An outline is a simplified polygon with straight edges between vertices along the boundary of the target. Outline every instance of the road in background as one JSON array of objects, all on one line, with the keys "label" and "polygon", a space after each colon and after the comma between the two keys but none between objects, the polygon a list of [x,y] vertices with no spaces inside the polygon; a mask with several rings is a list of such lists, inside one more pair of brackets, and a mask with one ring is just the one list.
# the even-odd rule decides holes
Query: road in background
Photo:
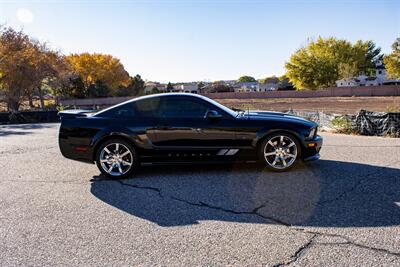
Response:
[{"label": "road in background", "polygon": [[4,266],[21,265],[233,265],[292,265],[308,266],[359,265],[400,265],[400,139],[325,134],[321,160],[299,166],[287,173],[271,173],[251,164],[203,166],[181,166],[145,167],[132,179],[111,181],[100,176],[96,166],[68,160],[61,156],[57,142],[58,124],[0,126],[0,264]]}]

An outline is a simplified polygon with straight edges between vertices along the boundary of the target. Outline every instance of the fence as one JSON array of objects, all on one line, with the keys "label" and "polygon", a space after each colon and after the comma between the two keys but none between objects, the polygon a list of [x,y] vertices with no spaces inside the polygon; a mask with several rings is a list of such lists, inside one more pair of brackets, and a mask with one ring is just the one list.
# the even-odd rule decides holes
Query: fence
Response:
[{"label": "fence", "polygon": [[332,130],[347,133],[354,133],[362,135],[375,136],[383,136],[400,137],[400,113],[390,112],[392,113],[380,112],[372,112],[364,110],[359,111],[359,113],[355,115],[350,115],[326,114],[322,112],[314,111],[295,111],[291,110],[286,112],[286,113],[302,117],[309,120],[316,122],[322,130]]},{"label": "fence", "polygon": [[8,112],[0,113],[0,125],[3,124],[7,124],[28,123],[36,123],[57,122],[59,121],[59,117],[57,115],[58,111],[32,111],[30,112],[22,112],[12,113]]},{"label": "fence", "polygon": [[334,87],[312,91],[308,90],[292,91],[279,91],[257,92],[242,92],[238,93],[234,92],[220,93],[215,93],[203,94],[209,98],[218,99],[243,99],[266,98],[306,98],[329,97],[340,97],[363,96],[365,97],[370,96],[400,96],[400,85],[386,85],[382,86],[374,86],[352,87]]},{"label": "fence", "polygon": [[[223,93],[215,93],[203,94],[203,95],[213,99],[245,99],[268,98],[306,98],[329,97],[340,97],[363,96],[400,96],[400,85],[385,85],[383,86],[353,87],[340,87],[328,88],[315,91],[304,90],[302,91],[280,91],[258,92],[245,92],[237,93],[233,92]],[[106,98],[80,99],[59,99],[58,103],[64,106],[87,107],[93,108],[111,106],[133,98],[134,97],[110,97]]]}]

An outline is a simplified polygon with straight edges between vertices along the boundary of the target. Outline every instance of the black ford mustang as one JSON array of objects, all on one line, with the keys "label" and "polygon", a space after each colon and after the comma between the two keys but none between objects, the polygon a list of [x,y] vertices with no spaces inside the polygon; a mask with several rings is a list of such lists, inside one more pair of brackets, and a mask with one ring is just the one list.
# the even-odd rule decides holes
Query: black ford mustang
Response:
[{"label": "black ford mustang", "polygon": [[294,166],[299,159],[308,160],[318,159],[323,139],[317,135],[317,124],[304,119],[286,114],[273,112],[232,110],[206,97],[192,94],[167,93],[136,98],[93,114],[88,111],[76,110],[60,112],[61,122],[59,134],[59,144],[62,154],[67,158],[91,163],[95,162],[102,173],[109,177],[120,178],[132,175],[142,163],[168,163],[187,162],[191,163],[239,160],[258,160],[268,168],[275,171],[284,171]]}]

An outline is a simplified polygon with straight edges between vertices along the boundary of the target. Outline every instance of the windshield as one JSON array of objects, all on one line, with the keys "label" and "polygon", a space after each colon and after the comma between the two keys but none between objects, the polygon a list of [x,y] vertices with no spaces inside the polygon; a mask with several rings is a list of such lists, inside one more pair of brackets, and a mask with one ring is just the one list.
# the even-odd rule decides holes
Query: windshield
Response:
[{"label": "windshield", "polygon": [[220,109],[232,116],[235,117],[239,116],[238,115],[238,112],[236,112],[233,110],[219,103],[218,102],[211,99],[203,96],[197,95],[197,97],[199,97],[216,106]]}]

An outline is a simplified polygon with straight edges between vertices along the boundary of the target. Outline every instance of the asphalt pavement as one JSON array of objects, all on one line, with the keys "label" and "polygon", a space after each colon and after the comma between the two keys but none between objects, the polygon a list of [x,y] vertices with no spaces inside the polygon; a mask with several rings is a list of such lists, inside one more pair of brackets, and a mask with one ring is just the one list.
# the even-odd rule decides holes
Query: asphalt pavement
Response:
[{"label": "asphalt pavement", "polygon": [[0,266],[71,266],[152,265],[175,266],[200,265],[303,266],[400,266],[400,139],[376,137],[350,136],[323,133],[324,143],[319,161],[303,164],[286,173],[272,173],[252,164],[144,167],[131,179],[113,181],[101,176],[95,165],[81,163],[63,158],[58,149],[58,124],[0,125]]}]

